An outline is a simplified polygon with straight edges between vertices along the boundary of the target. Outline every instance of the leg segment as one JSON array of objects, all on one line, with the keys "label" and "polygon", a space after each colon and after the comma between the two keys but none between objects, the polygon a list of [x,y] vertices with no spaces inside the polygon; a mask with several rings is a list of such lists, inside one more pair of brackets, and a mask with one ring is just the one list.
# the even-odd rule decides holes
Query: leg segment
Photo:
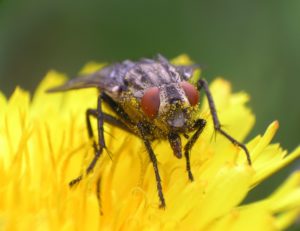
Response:
[{"label": "leg segment", "polygon": [[199,127],[198,128],[191,138],[189,139],[184,148],[184,153],[186,160],[186,169],[188,173],[189,180],[191,181],[195,180],[194,179],[193,175],[191,171],[190,160],[190,151],[197,140],[199,136],[202,132],[206,124],[206,122],[204,119],[200,119],[196,121],[195,126],[195,127]]},{"label": "leg segment", "polygon": [[165,200],[163,195],[161,181],[157,164],[157,160],[155,154],[152,149],[150,141],[146,138],[145,129],[141,123],[140,122],[137,126],[140,132],[141,137],[144,143],[148,153],[151,161],[153,165],[155,175],[157,184],[158,195],[159,197],[160,203],[159,207],[161,208],[165,208],[166,204],[165,205]]},{"label": "leg segment", "polygon": [[[109,114],[103,112],[103,118],[104,122],[108,123],[109,124],[117,127],[123,130],[133,134],[135,135],[132,130],[125,125],[121,120]],[[90,139],[94,138],[93,132],[91,126],[90,118],[89,117],[91,116],[97,119],[97,110],[93,109],[88,109],[87,112],[87,124],[88,134]]]},{"label": "leg segment", "polygon": [[93,130],[92,129],[90,117],[93,116],[97,118],[97,110],[93,109],[87,109],[86,114],[86,122],[88,134],[89,139],[92,139],[93,141],[93,145],[95,153],[96,153],[98,149],[97,144],[94,138]]},{"label": "leg segment", "polygon": [[217,115],[216,109],[213,98],[210,91],[207,83],[204,79],[200,79],[198,82],[198,88],[199,92],[203,87],[206,94],[208,101],[208,102],[212,116],[215,130],[219,132],[229,140],[235,145],[236,145],[243,149],[246,155],[247,159],[249,165],[251,165],[251,160],[249,152],[245,145],[239,142],[231,136],[221,128],[220,122]]},{"label": "leg segment", "polygon": [[101,178],[99,177],[96,184],[96,192],[99,206],[100,210],[100,215],[103,215],[102,207],[101,198]]}]

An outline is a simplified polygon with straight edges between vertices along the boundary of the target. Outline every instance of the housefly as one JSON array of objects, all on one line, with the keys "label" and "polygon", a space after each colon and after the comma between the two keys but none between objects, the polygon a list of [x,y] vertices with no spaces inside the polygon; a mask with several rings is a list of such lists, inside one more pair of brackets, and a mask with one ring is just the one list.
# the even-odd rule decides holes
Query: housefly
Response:
[{"label": "housefly", "polygon": [[[94,138],[91,122],[92,117],[97,118],[98,138],[98,142],[94,142],[95,155],[85,171],[88,175],[94,168],[97,161],[106,147],[103,126],[106,123],[116,126],[138,136],[143,142],[153,166],[157,185],[158,196],[160,201],[160,207],[164,208],[166,205],[157,164],[157,159],[150,143],[155,140],[168,140],[175,157],[180,158],[184,155],[186,163],[186,168],[189,180],[193,181],[193,176],[190,164],[190,152],[193,146],[206,125],[206,121],[199,117],[199,95],[201,90],[204,90],[207,98],[215,130],[225,137],[234,144],[243,149],[246,155],[248,164],[251,165],[251,161],[249,153],[245,145],[239,142],[221,128],[216,109],[215,104],[207,83],[204,79],[200,78],[194,84],[191,77],[198,66],[192,65],[183,66],[171,64],[165,57],[159,55],[154,59],[142,59],[136,62],[128,60],[122,62],[109,65],[87,76],[73,79],[60,86],[49,89],[48,92],[55,92],[94,87],[99,90],[99,94],[96,109],[87,109],[86,113],[87,129],[90,139]],[[103,112],[102,107],[103,102],[111,108],[115,115],[113,115]],[[81,180],[83,176],[81,175],[69,183],[71,187]],[[188,140],[183,148],[180,135],[185,136]],[[186,134],[193,133],[190,137]]]}]

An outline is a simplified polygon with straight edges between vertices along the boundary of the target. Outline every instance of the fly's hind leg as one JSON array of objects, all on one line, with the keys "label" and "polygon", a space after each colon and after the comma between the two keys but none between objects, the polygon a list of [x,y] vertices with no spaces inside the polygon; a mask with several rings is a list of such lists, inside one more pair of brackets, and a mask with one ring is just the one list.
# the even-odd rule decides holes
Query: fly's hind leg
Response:
[{"label": "fly's hind leg", "polygon": [[[93,145],[95,153],[94,157],[88,166],[86,170],[86,174],[89,174],[94,168],[96,164],[104,149],[106,148],[104,136],[104,131],[103,127],[104,121],[110,124],[118,127],[126,131],[131,132],[131,131],[123,122],[116,118],[102,111],[102,101],[106,101],[103,98],[103,94],[100,94],[98,98],[97,107],[97,109],[87,109],[86,114],[86,121],[88,134],[89,138],[93,140]],[[95,117],[97,119],[98,139],[98,146],[97,143],[96,143],[91,123],[91,117]],[[78,183],[82,180],[83,176],[84,175],[81,175],[69,182],[69,185],[72,186]]]},{"label": "fly's hind leg", "polygon": [[[103,125],[104,121],[102,107],[102,95],[101,93],[98,97],[97,106],[97,110],[92,109],[88,109],[86,112],[86,119],[88,134],[89,138],[93,138],[93,145],[95,152],[94,158],[93,159],[90,163],[86,170],[86,174],[89,174],[94,168],[97,161],[101,155],[103,151],[104,148],[106,148],[104,137],[104,132]],[[97,146],[95,139],[94,141],[94,136],[91,124],[90,117],[92,116],[96,116],[97,120],[98,138],[98,144]],[[83,175],[81,175],[69,182],[69,185],[72,186],[78,183],[82,180]]]},{"label": "fly's hind leg", "polygon": [[217,131],[225,137],[235,145],[236,145],[243,149],[246,155],[248,164],[251,165],[251,158],[248,150],[244,144],[239,142],[234,138],[226,132],[221,128],[220,122],[218,118],[214,101],[210,91],[207,83],[204,79],[200,79],[198,82],[198,87],[197,85],[199,92],[203,87],[206,94],[208,101],[209,106],[213,121],[215,130]]}]

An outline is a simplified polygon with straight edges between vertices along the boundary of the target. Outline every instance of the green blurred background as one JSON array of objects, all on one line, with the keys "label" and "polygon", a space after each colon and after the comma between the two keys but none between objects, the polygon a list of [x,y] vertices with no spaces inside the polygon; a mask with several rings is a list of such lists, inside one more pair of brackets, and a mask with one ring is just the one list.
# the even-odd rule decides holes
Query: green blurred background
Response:
[{"label": "green blurred background", "polygon": [[[290,151],[300,143],[300,110],[299,106],[300,66],[300,0],[282,1],[278,0],[268,1],[249,1],[243,0],[213,1],[178,1],[154,0],[150,1],[128,0],[95,1],[47,0],[5,0],[0,2],[0,88],[9,96],[17,84],[26,89],[33,90],[49,69],[56,69],[73,77],[87,61],[116,61],[129,58],[152,57],[159,52],[170,58],[186,52],[198,63],[205,67],[204,75],[209,81],[217,75],[222,75],[232,82],[235,91],[246,90],[251,96],[250,104],[257,117],[257,122],[253,131],[248,138],[263,132],[270,122],[276,119],[280,120],[280,129],[274,141],[281,141],[282,146]],[[250,201],[268,194],[300,163],[298,162],[276,175],[270,183],[266,183],[253,192],[248,199]]]}]

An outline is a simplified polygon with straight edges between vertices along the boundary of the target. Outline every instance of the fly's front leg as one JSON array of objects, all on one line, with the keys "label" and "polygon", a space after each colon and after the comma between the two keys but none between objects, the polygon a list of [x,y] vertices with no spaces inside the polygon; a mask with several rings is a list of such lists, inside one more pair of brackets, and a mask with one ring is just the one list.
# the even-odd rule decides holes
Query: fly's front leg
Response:
[{"label": "fly's front leg", "polygon": [[157,184],[157,189],[160,202],[160,208],[165,208],[166,205],[162,190],[161,180],[157,164],[157,159],[151,145],[150,141],[146,138],[146,134],[145,129],[141,123],[140,122],[137,126],[140,132],[141,137],[144,143],[148,153],[151,161],[153,165],[155,175]]},{"label": "fly's front leg", "polygon": [[209,106],[213,121],[215,130],[222,134],[225,137],[235,145],[236,145],[243,149],[246,155],[247,159],[249,165],[251,165],[251,160],[250,155],[248,150],[244,144],[239,142],[221,128],[220,122],[218,118],[214,101],[210,91],[208,85],[206,81],[202,79],[201,78],[198,82],[198,88],[199,92],[203,87],[206,94],[208,101]]},{"label": "fly's front leg", "polygon": [[189,139],[184,148],[184,153],[186,160],[186,169],[188,173],[189,180],[191,181],[195,180],[194,179],[193,175],[191,171],[190,160],[190,152],[193,146],[199,137],[203,130],[206,124],[206,122],[204,119],[200,119],[196,121],[195,126],[197,129],[196,131],[190,139]]},{"label": "fly's front leg", "polygon": [[[95,154],[93,159],[89,165],[86,170],[86,174],[88,174],[94,169],[95,165],[97,162],[102,153],[104,148],[106,148],[104,137],[104,131],[103,127],[104,119],[102,108],[102,95],[101,93],[98,97],[97,106],[97,110],[89,109],[87,110],[86,115],[87,128],[88,132],[89,138],[93,138],[94,137],[92,128],[90,120],[90,116],[95,116],[95,114],[97,119],[98,139],[98,146],[94,140],[93,145],[95,152]],[[69,182],[70,187],[76,184],[81,181],[83,176],[81,175]]]}]

